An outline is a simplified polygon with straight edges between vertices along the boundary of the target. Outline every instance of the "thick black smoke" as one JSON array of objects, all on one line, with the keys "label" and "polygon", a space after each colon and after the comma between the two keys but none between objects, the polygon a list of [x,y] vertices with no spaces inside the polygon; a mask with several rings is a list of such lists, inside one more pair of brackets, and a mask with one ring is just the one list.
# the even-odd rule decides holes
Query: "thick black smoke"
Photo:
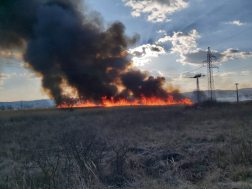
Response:
[{"label": "thick black smoke", "polygon": [[[80,1],[76,0],[0,0],[0,49],[18,49],[24,51],[24,61],[28,62],[35,71],[43,76],[42,84],[44,89],[54,98],[57,104],[61,104],[64,99],[61,87],[63,80],[67,81],[69,85],[77,89],[79,97],[99,101],[105,96],[109,97],[127,97],[132,91],[135,97],[139,97],[143,94],[148,97],[154,95],[160,97],[167,97],[167,92],[161,88],[165,78],[156,78],[150,77],[145,81],[146,75],[138,71],[131,71],[126,72],[131,63],[131,56],[124,52],[130,46],[136,43],[138,37],[137,35],[131,38],[125,35],[125,26],[120,22],[112,23],[105,31],[103,26],[102,19],[97,15],[87,16],[80,12],[78,8]],[[117,86],[120,84],[127,88],[119,94]]]},{"label": "thick black smoke", "polygon": [[156,96],[165,99],[169,96],[168,95],[167,92],[161,87],[163,86],[165,82],[165,78],[163,77],[159,77],[155,78],[151,76],[147,79],[144,79],[147,77],[146,73],[141,72],[137,70],[132,70],[124,74],[122,74],[121,79],[125,87],[129,90],[133,92],[134,96],[138,98],[141,97],[142,93],[145,97],[149,97]]}]

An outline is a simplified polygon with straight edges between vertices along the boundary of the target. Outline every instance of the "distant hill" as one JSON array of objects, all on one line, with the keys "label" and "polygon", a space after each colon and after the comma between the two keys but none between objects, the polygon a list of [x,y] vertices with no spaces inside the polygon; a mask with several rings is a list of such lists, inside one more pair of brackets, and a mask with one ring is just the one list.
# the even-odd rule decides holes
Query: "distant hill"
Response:
[{"label": "distant hill", "polygon": [[[236,90],[221,90],[217,89],[215,94],[216,94],[217,101],[225,101],[232,102],[236,101]],[[244,89],[239,89],[239,100],[242,101],[248,100],[252,100],[252,88],[246,88]],[[194,102],[196,102],[196,93],[194,92],[189,92],[185,93],[181,93],[186,97],[189,98]],[[205,95],[207,98],[208,91],[202,91]]]},{"label": "distant hill", "polygon": [[17,110],[17,109],[21,109],[22,106],[22,109],[35,109],[50,108],[55,107],[55,104],[53,100],[49,99],[45,99],[43,100],[26,101],[9,102],[0,102],[0,108],[1,110],[3,106],[6,110],[7,109],[10,107]]},{"label": "distant hill", "polygon": [[[1,110],[3,106],[6,109],[8,109],[8,107],[11,107],[16,110],[21,108],[22,105],[22,109],[34,109],[49,108],[56,107],[56,106],[53,100],[49,99],[44,99],[42,100],[29,101],[5,102],[0,102],[0,108]],[[236,101],[236,91],[234,90],[216,90],[216,97],[218,101],[225,101],[232,102]],[[244,89],[240,89],[239,92],[239,100],[242,101],[248,100],[252,100],[252,88],[248,88]],[[190,98],[192,102],[196,102],[196,93],[194,92],[189,92],[185,93],[181,93],[187,98]],[[202,91],[205,96],[206,98],[207,96],[207,91]]]}]

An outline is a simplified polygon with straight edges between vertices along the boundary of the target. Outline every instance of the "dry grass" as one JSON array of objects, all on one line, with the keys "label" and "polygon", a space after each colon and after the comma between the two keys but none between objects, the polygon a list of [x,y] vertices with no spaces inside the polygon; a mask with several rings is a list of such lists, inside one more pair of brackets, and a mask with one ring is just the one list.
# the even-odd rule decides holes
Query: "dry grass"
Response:
[{"label": "dry grass", "polygon": [[0,188],[80,188],[122,188],[133,189],[142,188],[146,189],[201,188],[251,188],[252,174],[252,102],[238,104],[216,104],[211,107],[206,104],[199,108],[179,106],[157,107],[126,107],[77,109],[73,112],[52,109],[44,110],[14,111],[0,111]]}]

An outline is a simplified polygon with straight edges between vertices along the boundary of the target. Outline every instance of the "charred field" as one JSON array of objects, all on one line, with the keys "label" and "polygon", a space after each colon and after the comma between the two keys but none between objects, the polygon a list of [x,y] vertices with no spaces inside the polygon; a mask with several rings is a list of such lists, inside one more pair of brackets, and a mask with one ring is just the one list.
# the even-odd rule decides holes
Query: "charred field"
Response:
[{"label": "charred field", "polygon": [[219,103],[212,105],[205,103],[201,107],[193,106],[189,107],[180,105],[170,106],[137,107],[87,108],[80,108],[69,111],[53,109],[18,111],[0,111],[0,189],[15,188],[88,188],[121,188],[134,189],[141,188],[145,189],[199,188],[252,188],[252,102],[244,102],[239,104]]}]

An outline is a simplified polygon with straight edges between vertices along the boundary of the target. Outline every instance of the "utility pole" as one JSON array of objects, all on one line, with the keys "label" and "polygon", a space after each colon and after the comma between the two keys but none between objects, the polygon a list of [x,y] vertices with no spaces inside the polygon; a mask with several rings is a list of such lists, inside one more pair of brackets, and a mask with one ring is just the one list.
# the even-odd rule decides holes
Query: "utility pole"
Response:
[{"label": "utility pole", "polygon": [[22,109],[22,100],[21,102],[21,111]]},{"label": "utility pole", "polygon": [[200,90],[199,83],[199,79],[200,77],[204,77],[206,75],[198,74],[193,77],[189,77],[192,78],[196,78],[197,92],[197,99],[198,103],[201,102]]},{"label": "utility pole", "polygon": [[218,67],[213,65],[212,62],[212,58],[215,58],[216,61],[217,58],[213,55],[211,54],[210,47],[208,47],[207,60],[203,62],[203,66],[205,62],[207,64],[207,68],[208,84],[208,96],[210,100],[211,101],[212,101],[216,100],[215,93],[214,85],[213,68],[218,68]]},{"label": "utility pole", "polygon": [[238,88],[239,83],[238,85],[238,83],[234,84],[236,85],[236,89],[237,97],[237,104],[239,101]]}]

